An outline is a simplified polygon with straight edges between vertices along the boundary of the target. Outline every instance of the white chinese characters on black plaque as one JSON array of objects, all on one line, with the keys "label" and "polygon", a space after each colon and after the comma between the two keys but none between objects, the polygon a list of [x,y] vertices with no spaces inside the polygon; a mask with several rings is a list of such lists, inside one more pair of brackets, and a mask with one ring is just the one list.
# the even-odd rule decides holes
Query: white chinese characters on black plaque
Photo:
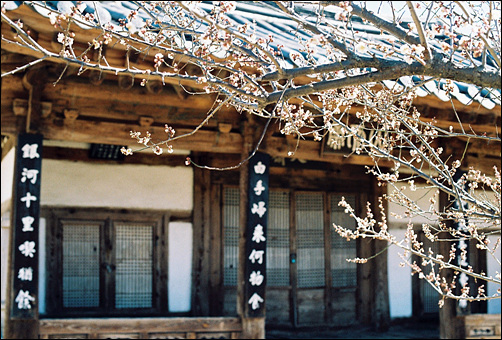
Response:
[{"label": "white chinese characters on black plaque", "polygon": [[11,296],[11,318],[24,319],[36,318],[38,313],[38,257],[39,253],[38,244],[40,209],[40,194],[42,147],[43,135],[33,134],[20,134],[18,138],[14,183],[15,188],[14,193],[14,233],[12,255],[13,270]]},{"label": "white chinese characters on black plaque", "polygon": [[270,159],[269,155],[257,152],[250,160],[249,165],[249,176],[248,207],[246,231],[246,262],[245,269],[246,291],[246,315],[252,317],[259,317],[264,316],[265,306],[266,266],[266,231],[268,211],[269,183],[269,171]]}]

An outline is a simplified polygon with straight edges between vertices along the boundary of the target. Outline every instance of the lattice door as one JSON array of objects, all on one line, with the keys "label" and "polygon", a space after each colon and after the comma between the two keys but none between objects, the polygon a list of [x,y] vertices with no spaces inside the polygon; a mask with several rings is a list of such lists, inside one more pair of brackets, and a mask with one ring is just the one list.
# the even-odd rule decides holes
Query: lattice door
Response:
[{"label": "lattice door", "polygon": [[100,237],[100,231],[101,225],[98,223],[94,224],[86,222],[66,221],[62,223],[63,227],[63,245],[62,249],[63,265],[63,307],[67,308],[82,307],[99,307],[100,297],[100,275],[99,271]]}]

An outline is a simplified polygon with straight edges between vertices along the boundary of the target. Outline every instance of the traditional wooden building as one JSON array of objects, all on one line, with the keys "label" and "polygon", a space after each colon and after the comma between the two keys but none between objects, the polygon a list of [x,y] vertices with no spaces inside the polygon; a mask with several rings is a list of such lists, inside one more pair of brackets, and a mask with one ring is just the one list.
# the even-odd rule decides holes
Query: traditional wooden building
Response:
[{"label": "traditional wooden building", "polygon": [[[194,135],[173,142],[175,153],[157,156],[147,151],[123,158],[119,147],[134,144],[129,131],[150,131],[153,136],[163,135],[164,124],[170,124],[180,134],[193,130],[205,118],[215,99],[210,95],[190,95],[179,84],[148,82],[145,87],[139,85],[140,79],[95,72],[78,73],[78,69],[53,59],[1,79],[2,181],[2,295],[9,270],[11,274],[2,303],[8,333],[20,336],[91,338],[116,337],[139,338],[262,338],[266,327],[341,326],[364,324],[384,329],[390,321],[387,256],[379,256],[363,266],[345,262],[346,258],[371,256],[384,248],[387,244],[368,240],[346,242],[332,229],[332,222],[355,228],[354,221],[337,205],[342,195],[362,214],[366,201],[375,202],[384,191],[366,171],[365,166],[373,164],[368,156],[342,153],[314,140],[303,140],[296,151],[296,140],[281,135],[275,126],[266,133],[257,154],[241,167],[221,172],[185,165],[187,156],[197,164],[223,168],[236,165],[251,153],[267,123],[225,106]],[[501,135],[500,94],[477,95],[468,86],[452,97],[459,117],[475,129]],[[56,30],[40,7],[7,2],[5,15],[12,20],[20,19],[38,44],[51,51],[59,52]],[[433,82],[424,87],[416,103],[428,119],[435,119],[444,127],[459,125],[442,88]],[[21,45],[2,43],[2,74],[39,58],[38,53]],[[470,148],[465,163],[485,170],[500,162],[500,148],[475,145]],[[260,15],[259,5],[241,7],[234,15],[246,21],[255,19],[261,29],[287,34],[275,17]],[[99,10],[116,20],[132,8],[128,2],[98,2]],[[106,60],[112,65],[123,65],[126,52],[119,47],[106,49]],[[31,244],[36,251],[23,262],[16,262],[16,249],[23,245],[27,253]],[[27,222],[21,219],[36,211],[31,224],[34,228],[31,240],[22,230]],[[2,20],[2,35],[10,37],[15,33]],[[77,37],[92,37],[92,33],[76,26]],[[10,170],[14,191],[3,186]],[[152,64],[153,55],[130,63]],[[451,144],[448,152],[463,151],[462,145]],[[30,276],[20,275],[27,267],[34,269]],[[415,289],[414,299],[421,300],[420,289]],[[265,235],[256,225],[267,226]],[[75,46],[85,46],[86,41],[76,41]],[[24,175],[23,168],[36,171]],[[55,9],[59,2],[49,2]]]}]

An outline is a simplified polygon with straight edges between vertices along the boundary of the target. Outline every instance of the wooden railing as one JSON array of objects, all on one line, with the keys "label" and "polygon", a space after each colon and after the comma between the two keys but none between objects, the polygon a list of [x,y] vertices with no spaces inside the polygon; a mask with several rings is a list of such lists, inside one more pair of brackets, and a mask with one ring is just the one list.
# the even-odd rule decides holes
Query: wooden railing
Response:
[{"label": "wooden railing", "polygon": [[61,319],[40,319],[39,324],[39,335],[41,339],[136,339],[238,339],[242,331],[242,325],[239,318],[225,317],[183,317],[181,318],[103,318]]}]

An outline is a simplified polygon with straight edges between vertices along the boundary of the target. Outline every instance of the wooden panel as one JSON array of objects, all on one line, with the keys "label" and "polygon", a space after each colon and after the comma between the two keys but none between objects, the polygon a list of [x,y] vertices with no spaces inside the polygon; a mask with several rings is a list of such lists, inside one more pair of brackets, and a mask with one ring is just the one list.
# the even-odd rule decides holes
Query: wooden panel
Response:
[{"label": "wooden panel", "polygon": [[466,339],[501,339],[501,314],[472,314],[460,317],[459,318],[464,322],[465,336]]},{"label": "wooden panel", "polygon": [[279,326],[277,325],[291,326],[290,313],[290,304],[288,303],[290,298],[290,289],[286,288],[275,288],[267,287],[266,294],[267,299],[266,302],[266,323],[270,325]]},{"label": "wooden panel", "polygon": [[211,333],[205,332],[207,333],[197,333],[196,338],[197,339],[229,339],[231,336],[232,335],[228,332],[217,332]]},{"label": "wooden panel", "polygon": [[323,287],[319,289],[297,289],[298,309],[298,322],[299,326],[305,326],[325,324],[325,310],[324,299],[325,291]]},{"label": "wooden panel", "polygon": [[232,318],[216,317],[214,318],[119,318],[97,319],[41,319],[39,325],[39,333],[41,336],[49,334],[64,334],[68,335],[79,334],[87,334],[110,335],[118,336],[121,335],[133,336],[140,333],[183,333],[188,331],[197,333],[222,332],[241,332],[242,326],[238,318]]},{"label": "wooden panel", "polygon": [[357,323],[356,298],[356,288],[339,289],[337,290],[332,288],[331,291],[330,306],[331,304],[331,313],[328,317],[328,322],[330,326],[348,326]]},{"label": "wooden panel", "polygon": [[54,335],[50,335],[49,334],[48,339],[87,339],[89,338],[87,334],[55,334]]},{"label": "wooden panel", "polygon": [[236,287],[224,287],[223,290],[223,302],[222,309],[223,307],[222,314],[225,316],[234,316],[237,314],[236,310],[237,296],[237,292]]},{"label": "wooden panel", "polygon": [[139,339],[140,337],[140,335],[136,333],[125,333],[121,334],[113,333],[100,333],[97,338],[100,339]]},{"label": "wooden panel", "polygon": [[148,339],[188,339],[188,337],[186,335],[186,333],[152,333],[148,335]]}]

